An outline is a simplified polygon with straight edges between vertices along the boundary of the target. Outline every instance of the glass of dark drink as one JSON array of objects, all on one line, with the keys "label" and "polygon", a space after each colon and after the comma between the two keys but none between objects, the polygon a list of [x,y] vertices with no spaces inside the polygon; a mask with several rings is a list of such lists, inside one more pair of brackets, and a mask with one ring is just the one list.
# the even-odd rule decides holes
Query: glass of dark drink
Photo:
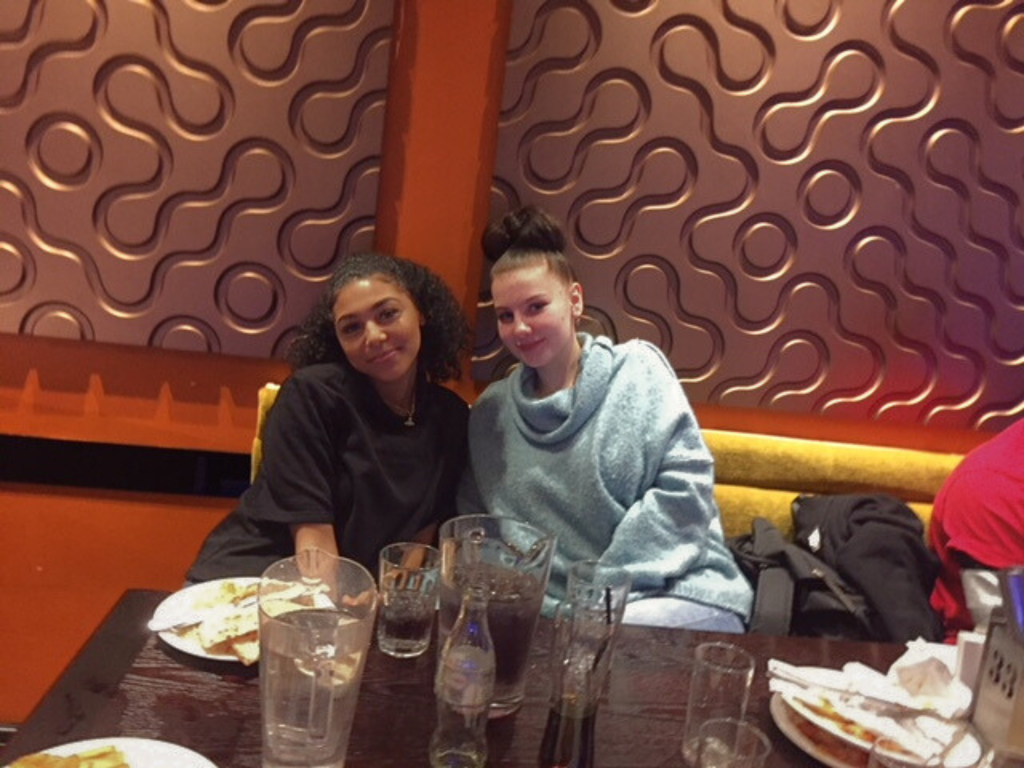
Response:
[{"label": "glass of dark drink", "polygon": [[538,763],[541,768],[587,768],[593,765],[596,716],[610,668],[615,636],[622,619],[631,583],[628,572],[621,568],[603,565],[596,561],[582,561],[572,565],[569,570],[567,596],[557,609],[552,654],[552,686],[549,716],[542,741]]},{"label": "glass of dark drink", "polygon": [[439,532],[441,563],[439,626],[439,643],[443,643],[456,618],[464,586],[473,583],[482,585],[488,594],[488,623],[494,647],[496,668],[494,697],[490,709],[490,717],[500,717],[516,711],[523,700],[529,655],[548,580],[555,539],[531,525],[510,519],[483,515],[455,517],[444,523]]},{"label": "glass of dark drink", "polygon": [[423,654],[429,647],[438,600],[440,554],[433,546],[415,542],[397,542],[384,547],[379,554],[378,580],[381,603],[378,611],[377,630],[378,647],[386,654],[398,658],[410,658]]},{"label": "glass of dark drink", "polygon": [[572,699],[565,699],[552,703],[542,740],[538,765],[542,768],[591,768],[594,764],[594,743],[596,712],[596,703],[592,704]]}]

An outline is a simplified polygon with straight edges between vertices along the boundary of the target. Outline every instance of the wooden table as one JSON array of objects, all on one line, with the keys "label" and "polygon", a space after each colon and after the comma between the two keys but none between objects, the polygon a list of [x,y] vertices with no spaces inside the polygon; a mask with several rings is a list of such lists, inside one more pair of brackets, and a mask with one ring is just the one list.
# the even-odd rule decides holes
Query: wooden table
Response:
[{"label": "wooden table", "polygon": [[[149,737],[177,743],[203,754],[222,768],[259,768],[260,762],[259,684],[255,672],[234,664],[201,661],[172,650],[144,628],[165,593],[136,590],[127,592],[0,756],[2,766],[19,756],[70,741],[110,736]],[[818,765],[781,734],[771,719],[765,665],[767,658],[833,667],[854,659],[884,671],[903,652],[899,645],[756,636],[726,636],[678,630],[624,627],[616,650],[607,693],[597,720],[597,765],[603,768],[677,768],[683,765],[679,752],[694,645],[710,639],[727,639],[748,648],[759,661],[747,714],[772,737],[774,748],[768,765],[778,768]],[[435,658],[433,649],[419,659],[399,660],[384,656],[374,647],[367,660],[346,765],[352,768],[414,768],[427,765],[427,746],[434,719],[432,680]],[[531,663],[526,700],[518,714],[489,724],[490,767],[534,768],[547,712],[547,653],[550,625],[541,625]]]}]

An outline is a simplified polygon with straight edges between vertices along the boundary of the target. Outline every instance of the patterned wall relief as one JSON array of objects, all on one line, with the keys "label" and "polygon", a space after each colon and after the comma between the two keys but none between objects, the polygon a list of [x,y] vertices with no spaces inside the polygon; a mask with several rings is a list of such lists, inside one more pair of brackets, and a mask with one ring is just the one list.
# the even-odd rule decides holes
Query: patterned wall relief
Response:
[{"label": "patterned wall relief", "polygon": [[393,3],[382,0],[5,0],[0,5],[0,332],[102,341],[263,357],[279,354],[320,289],[336,253],[372,245]]},{"label": "patterned wall relief", "polygon": [[[643,336],[667,352],[692,401],[939,426],[999,429],[1024,411],[1024,4],[1019,0],[662,0],[516,0],[509,47],[492,202],[494,216],[524,202],[542,205],[565,221],[572,257],[582,276],[592,323],[621,339]],[[489,379],[507,364],[487,311],[484,291],[474,375]]]}]

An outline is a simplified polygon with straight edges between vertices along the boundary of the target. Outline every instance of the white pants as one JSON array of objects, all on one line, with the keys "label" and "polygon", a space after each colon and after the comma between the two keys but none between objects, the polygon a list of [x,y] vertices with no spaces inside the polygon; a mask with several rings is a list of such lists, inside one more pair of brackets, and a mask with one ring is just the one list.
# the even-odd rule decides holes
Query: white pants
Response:
[{"label": "white pants", "polygon": [[626,607],[623,622],[629,624],[690,629],[704,631],[714,631],[741,634],[745,632],[745,628],[739,616],[727,610],[676,597],[652,597],[629,602]]}]

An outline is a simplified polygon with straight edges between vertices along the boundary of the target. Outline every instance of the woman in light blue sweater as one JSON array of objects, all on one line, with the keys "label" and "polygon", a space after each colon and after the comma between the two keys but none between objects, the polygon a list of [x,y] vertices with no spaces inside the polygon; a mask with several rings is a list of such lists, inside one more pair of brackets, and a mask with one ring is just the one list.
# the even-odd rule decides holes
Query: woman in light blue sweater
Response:
[{"label": "woman in light blue sweater", "polygon": [[752,592],[724,543],[719,512],[713,497],[713,462],[688,402],[669,362],[657,347],[638,339],[621,344],[576,331],[583,308],[583,294],[563,253],[564,237],[556,222],[536,208],[526,208],[508,215],[484,236],[485,251],[498,257],[491,272],[494,303],[501,340],[521,363],[509,376],[490,385],[471,410],[469,433],[471,465],[460,495],[460,515],[482,511],[525,521],[559,538],[544,606],[547,613],[564,594],[568,566],[577,560],[594,558],[629,569],[634,585],[625,617],[626,622],[740,632],[751,608]]}]

